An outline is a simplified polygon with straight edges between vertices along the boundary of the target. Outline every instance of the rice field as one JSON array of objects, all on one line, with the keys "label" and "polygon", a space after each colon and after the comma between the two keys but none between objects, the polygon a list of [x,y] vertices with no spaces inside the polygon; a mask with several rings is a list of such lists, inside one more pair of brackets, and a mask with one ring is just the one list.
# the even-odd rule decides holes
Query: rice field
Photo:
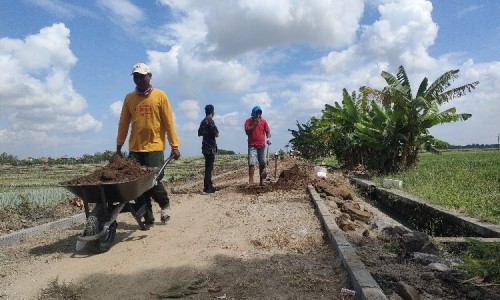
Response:
[{"label": "rice field", "polygon": [[422,153],[419,157],[419,162],[414,169],[390,175],[373,178],[376,183],[381,184],[384,178],[398,179],[403,181],[403,190],[411,194],[424,199],[431,203],[457,210],[480,220],[500,224],[500,150],[466,151],[447,151],[439,155],[428,153]]},{"label": "rice field", "polygon": [[[43,206],[73,198],[73,194],[58,185],[60,183],[81,176],[86,175],[108,163],[106,161],[99,164],[73,164],[16,166],[10,165],[0,165],[0,207],[8,207],[15,206],[21,203],[27,203]],[[201,155],[197,157],[181,157],[178,161],[173,161],[166,167],[163,181],[168,182],[174,182],[196,176],[204,171],[204,159]],[[246,166],[246,155],[216,155],[215,168],[219,170],[230,170]]]}]

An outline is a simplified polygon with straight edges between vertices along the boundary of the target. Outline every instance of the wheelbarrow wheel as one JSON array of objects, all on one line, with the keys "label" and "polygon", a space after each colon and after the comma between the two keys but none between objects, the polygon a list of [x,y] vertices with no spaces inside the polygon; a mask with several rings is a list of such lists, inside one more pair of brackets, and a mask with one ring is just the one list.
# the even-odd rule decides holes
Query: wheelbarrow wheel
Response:
[{"label": "wheelbarrow wheel", "polygon": [[[117,225],[116,220],[110,226],[106,234],[105,234],[99,239],[87,242],[87,246],[90,251],[94,253],[103,253],[108,251],[111,247],[115,238]],[[89,215],[85,227],[84,236],[91,236],[99,234],[102,230],[105,222],[101,221],[103,217],[103,210],[102,205],[96,203],[96,205]]]},{"label": "wheelbarrow wheel", "polygon": [[[87,246],[90,251],[94,253],[103,253],[108,251],[111,247],[115,238],[117,225],[115,220],[110,226],[109,229],[106,234],[105,234],[100,238],[96,240],[90,241],[87,242]],[[87,236],[91,236],[96,235],[100,233],[102,229],[102,225],[99,220],[96,216],[90,215],[87,219],[84,235]]]}]

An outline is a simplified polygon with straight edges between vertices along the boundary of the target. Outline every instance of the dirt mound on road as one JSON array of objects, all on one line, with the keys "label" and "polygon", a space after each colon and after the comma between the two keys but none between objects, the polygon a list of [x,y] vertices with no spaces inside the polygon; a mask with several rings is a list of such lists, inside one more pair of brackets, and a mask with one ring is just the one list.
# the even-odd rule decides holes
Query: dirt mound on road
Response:
[{"label": "dirt mound on road", "polygon": [[282,170],[277,180],[273,182],[269,176],[264,185],[246,186],[240,186],[239,188],[241,193],[248,194],[260,194],[272,192],[280,190],[297,190],[304,191],[307,187],[314,179],[312,175],[312,166],[305,164],[291,158],[280,161],[280,169]]},{"label": "dirt mound on road", "polygon": [[311,183],[313,179],[312,174],[312,166],[294,164],[291,168],[282,171],[277,182],[273,185],[276,189],[297,190],[304,190],[307,186],[307,185]]}]

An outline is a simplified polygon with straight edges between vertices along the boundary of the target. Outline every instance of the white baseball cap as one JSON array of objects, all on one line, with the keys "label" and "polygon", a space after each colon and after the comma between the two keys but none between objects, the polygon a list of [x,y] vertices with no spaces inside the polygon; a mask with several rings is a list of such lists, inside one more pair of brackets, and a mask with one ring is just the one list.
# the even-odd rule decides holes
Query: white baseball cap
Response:
[{"label": "white baseball cap", "polygon": [[142,63],[138,63],[133,66],[131,75],[135,74],[133,73],[147,74],[151,73],[149,68],[146,64]]}]

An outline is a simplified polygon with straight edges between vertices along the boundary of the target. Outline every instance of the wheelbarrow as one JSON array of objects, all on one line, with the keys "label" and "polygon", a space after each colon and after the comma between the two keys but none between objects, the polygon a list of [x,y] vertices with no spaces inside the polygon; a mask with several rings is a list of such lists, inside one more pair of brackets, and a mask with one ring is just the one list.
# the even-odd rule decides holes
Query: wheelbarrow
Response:
[{"label": "wheelbarrow", "polygon": [[[79,251],[86,246],[92,253],[103,253],[108,251],[111,247],[115,238],[117,225],[116,219],[120,213],[130,212],[139,225],[142,230],[147,230],[150,226],[142,220],[147,212],[147,201],[139,202],[136,199],[144,193],[156,185],[158,176],[173,157],[171,155],[160,168],[151,168],[151,172],[140,178],[131,181],[116,183],[82,184],[73,185],[65,183],[58,184],[83,200],[86,218],[86,223],[82,232],[77,238],[76,250]],[[90,202],[95,204],[91,211],[89,207]]]}]

